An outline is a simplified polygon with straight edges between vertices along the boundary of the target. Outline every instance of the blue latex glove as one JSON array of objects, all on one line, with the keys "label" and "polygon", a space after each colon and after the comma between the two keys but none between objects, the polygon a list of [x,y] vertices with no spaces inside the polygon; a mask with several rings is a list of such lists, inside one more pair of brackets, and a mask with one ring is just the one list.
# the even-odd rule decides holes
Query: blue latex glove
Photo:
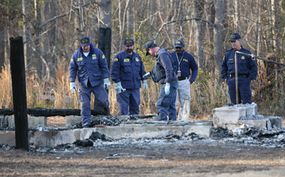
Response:
[{"label": "blue latex glove", "polygon": [[72,94],[76,92],[76,86],[75,82],[70,82],[70,90]]},{"label": "blue latex glove", "polygon": [[106,89],[110,89],[109,88],[111,84],[108,78],[105,78],[104,81],[104,86]]},{"label": "blue latex glove", "polygon": [[147,80],[143,80],[143,89],[148,89],[148,85]]},{"label": "blue latex glove", "polygon": [[169,95],[170,93],[170,83],[166,83],[165,85],[164,92],[165,90],[165,95]]},{"label": "blue latex glove", "polygon": [[122,87],[121,82],[117,82],[116,84],[115,82],[115,89],[117,94],[121,93],[122,92],[126,91],[126,89]]}]

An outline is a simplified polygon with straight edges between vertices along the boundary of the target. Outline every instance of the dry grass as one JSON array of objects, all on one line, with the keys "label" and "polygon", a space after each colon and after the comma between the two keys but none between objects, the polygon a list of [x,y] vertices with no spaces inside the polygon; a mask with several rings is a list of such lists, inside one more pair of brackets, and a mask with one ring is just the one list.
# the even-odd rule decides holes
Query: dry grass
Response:
[{"label": "dry grass", "polygon": [[[53,80],[42,80],[38,77],[37,73],[33,71],[27,72],[26,76],[27,80],[26,84],[27,86],[27,97],[28,107],[33,108],[39,107],[46,108],[80,108],[78,93],[72,95],[69,91],[68,64],[64,62],[60,62],[57,66],[55,77]],[[220,104],[223,100],[225,93],[220,85],[208,79],[209,76],[205,77],[202,72],[196,83],[192,85],[192,99],[191,106],[193,111],[197,114],[203,115],[207,113],[210,113],[213,106]],[[148,90],[141,89],[141,102],[140,109],[142,114],[151,114],[156,113],[155,103],[158,97],[159,86],[150,80],[148,82],[149,86]],[[5,67],[1,73],[0,100],[0,106],[3,108],[12,108],[11,86],[10,71]],[[116,115],[119,110],[115,91],[113,85],[112,85],[109,91],[110,108],[111,114]]]},{"label": "dry grass", "polygon": [[10,67],[4,66],[6,67],[2,68],[2,72],[0,74],[0,107],[3,108],[11,108],[13,104],[12,101],[12,93],[10,71]]}]

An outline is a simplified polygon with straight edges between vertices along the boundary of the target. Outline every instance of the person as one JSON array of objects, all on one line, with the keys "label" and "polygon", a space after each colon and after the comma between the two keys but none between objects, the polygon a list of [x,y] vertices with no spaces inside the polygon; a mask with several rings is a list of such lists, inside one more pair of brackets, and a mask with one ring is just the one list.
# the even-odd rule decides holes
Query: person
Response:
[{"label": "person", "polygon": [[164,48],[160,48],[153,40],[151,40],[144,44],[144,48],[146,49],[146,55],[151,55],[151,56],[156,58],[155,61],[155,65],[152,70],[151,74],[153,81],[160,84],[160,91],[158,99],[156,105],[158,111],[158,115],[157,120],[162,121],[166,121],[170,120],[175,121],[176,119],[176,109],[175,105],[176,99],[176,94],[178,85],[177,81],[177,77],[173,68],[174,64],[172,62],[171,56],[169,52],[165,49]]},{"label": "person", "polygon": [[93,93],[96,99],[95,99],[98,103],[96,104],[105,108],[109,113],[109,106],[108,95],[106,90],[110,85],[109,77],[110,75],[106,59],[102,51],[94,46],[91,42],[90,38],[85,36],[80,39],[80,46],[73,54],[70,62],[69,69],[70,89],[72,93],[76,93],[76,86],[75,81],[77,76],[80,86],[79,93],[81,102],[81,106],[82,126],[85,127],[91,127],[91,118],[90,101],[91,93]]},{"label": "person", "polygon": [[140,93],[141,81],[143,84],[143,89],[147,89],[148,85],[147,84],[147,80],[142,77],[145,73],[144,65],[140,56],[137,52],[134,51],[134,40],[127,37],[124,41],[124,45],[125,49],[117,54],[114,58],[111,71],[111,77],[115,85],[116,94],[120,109],[120,115],[135,115],[139,114],[140,97]]},{"label": "person", "polygon": [[191,84],[196,80],[198,73],[198,67],[196,62],[194,58],[191,54],[184,50],[185,44],[184,46],[184,41],[181,39],[177,39],[174,44],[175,50],[175,51],[171,53],[172,58],[176,63],[177,67],[176,65],[175,69],[178,79],[178,86],[177,95],[178,99],[177,99],[176,103],[180,105],[179,108],[178,119],[187,121],[189,119],[190,113],[190,84]]},{"label": "person", "polygon": [[[222,66],[221,73],[221,77],[223,80],[227,80],[228,87],[228,91],[230,96],[231,104],[241,104],[239,103],[246,104],[252,102],[251,97],[251,90],[250,86],[251,80],[255,80],[257,76],[257,64],[255,59],[249,50],[242,47],[241,41],[241,37],[239,33],[234,33],[230,36],[230,40],[232,48],[226,51],[223,61]],[[237,88],[235,87],[237,82]],[[235,66],[236,63],[236,68]]]}]

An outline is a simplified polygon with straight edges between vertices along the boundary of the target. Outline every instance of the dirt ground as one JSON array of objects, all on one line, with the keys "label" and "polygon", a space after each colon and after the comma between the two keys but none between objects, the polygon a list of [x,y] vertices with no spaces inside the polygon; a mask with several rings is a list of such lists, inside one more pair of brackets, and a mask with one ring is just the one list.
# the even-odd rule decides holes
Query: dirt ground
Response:
[{"label": "dirt ground", "polygon": [[0,176],[96,176],[141,177],[162,177],[183,176],[196,177],[200,176],[223,177],[240,177],[244,176],[249,177],[285,177],[285,148],[281,148],[231,143],[225,143],[224,141],[204,140],[190,141],[168,140],[163,142],[154,142],[134,143],[130,144],[126,142],[118,143],[107,143],[90,147],[76,147],[72,146],[55,149],[43,150],[38,150],[32,149],[28,152],[4,146],[0,149]]}]

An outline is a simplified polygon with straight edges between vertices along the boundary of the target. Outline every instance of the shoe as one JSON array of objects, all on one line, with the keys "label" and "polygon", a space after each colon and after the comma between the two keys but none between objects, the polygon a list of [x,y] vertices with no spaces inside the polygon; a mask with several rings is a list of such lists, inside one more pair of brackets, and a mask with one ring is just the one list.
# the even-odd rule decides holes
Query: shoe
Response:
[{"label": "shoe", "polygon": [[156,116],[152,119],[155,121],[166,121],[168,120],[164,120],[159,117],[160,116]]},{"label": "shoe", "polygon": [[88,128],[92,127],[90,123],[85,123],[85,125],[84,123],[82,127],[84,128]]}]

